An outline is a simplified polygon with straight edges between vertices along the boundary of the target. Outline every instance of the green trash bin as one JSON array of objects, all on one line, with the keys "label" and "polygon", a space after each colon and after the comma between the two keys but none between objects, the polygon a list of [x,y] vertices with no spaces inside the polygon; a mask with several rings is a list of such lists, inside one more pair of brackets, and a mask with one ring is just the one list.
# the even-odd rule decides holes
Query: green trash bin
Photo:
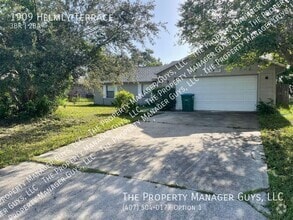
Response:
[{"label": "green trash bin", "polygon": [[181,95],[182,103],[182,111],[189,112],[194,111],[194,94],[186,93],[187,94],[183,94]]}]

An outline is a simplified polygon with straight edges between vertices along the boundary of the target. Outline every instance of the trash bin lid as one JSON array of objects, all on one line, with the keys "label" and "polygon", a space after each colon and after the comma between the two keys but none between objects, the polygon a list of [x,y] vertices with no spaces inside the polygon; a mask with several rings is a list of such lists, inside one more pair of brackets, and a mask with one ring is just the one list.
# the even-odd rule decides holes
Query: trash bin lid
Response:
[{"label": "trash bin lid", "polygon": [[194,94],[190,93],[185,93],[180,95],[183,97],[186,96],[194,96]]}]

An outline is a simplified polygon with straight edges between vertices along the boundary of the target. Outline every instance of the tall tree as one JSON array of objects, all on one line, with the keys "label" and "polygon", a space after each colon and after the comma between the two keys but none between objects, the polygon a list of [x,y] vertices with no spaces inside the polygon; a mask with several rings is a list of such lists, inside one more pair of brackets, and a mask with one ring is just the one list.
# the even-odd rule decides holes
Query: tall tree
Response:
[{"label": "tall tree", "polygon": [[137,50],[132,53],[132,59],[136,65],[141,67],[150,66],[158,66],[162,65],[161,59],[154,57],[154,51],[149,49],[144,50],[146,51],[139,51]]},{"label": "tall tree", "polygon": [[58,0],[52,1],[46,0],[42,1],[36,0],[20,0],[18,1],[0,1],[0,93],[6,103],[10,100],[8,110],[1,107],[8,107],[0,103],[0,112],[1,111],[42,115],[51,111],[55,105],[56,98],[63,94],[73,78],[77,78],[86,72],[90,72],[93,79],[99,80],[114,78],[126,71],[126,67],[132,67],[131,52],[136,48],[138,43],[144,44],[147,40],[151,41],[158,33],[163,24],[152,22],[154,3],[143,3],[139,1],[117,0],[90,0],[86,1],[82,0],[66,1]]},{"label": "tall tree", "polygon": [[182,4],[180,9],[181,19],[178,24],[181,30],[181,38],[183,42],[187,42],[196,47],[203,45],[204,49],[213,50],[217,48],[226,48],[217,53],[219,57],[229,50],[244,42],[239,51],[228,58],[225,62],[228,63],[241,66],[253,63],[258,60],[260,56],[267,54],[272,54],[277,61],[293,66],[293,37],[292,32],[293,28],[292,11],[292,3],[287,0],[282,1],[274,0],[267,1],[261,0],[216,0],[212,1],[206,0],[187,0]]}]

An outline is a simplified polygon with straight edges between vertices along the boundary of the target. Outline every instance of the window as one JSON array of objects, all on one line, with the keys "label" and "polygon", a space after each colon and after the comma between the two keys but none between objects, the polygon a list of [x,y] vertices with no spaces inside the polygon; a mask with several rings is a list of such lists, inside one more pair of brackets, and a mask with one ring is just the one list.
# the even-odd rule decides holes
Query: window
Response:
[{"label": "window", "polygon": [[106,98],[114,98],[115,94],[115,86],[107,85],[106,86]]},{"label": "window", "polygon": [[142,84],[141,87],[142,93],[144,96],[144,98],[151,98],[151,92],[148,92],[147,94],[146,89],[149,85],[150,87],[150,84]]}]

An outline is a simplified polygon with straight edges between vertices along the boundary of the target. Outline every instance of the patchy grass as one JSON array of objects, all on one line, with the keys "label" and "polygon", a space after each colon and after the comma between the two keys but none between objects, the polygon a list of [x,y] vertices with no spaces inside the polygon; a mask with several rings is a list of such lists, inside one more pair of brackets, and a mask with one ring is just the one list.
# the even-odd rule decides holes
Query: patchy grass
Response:
[{"label": "patchy grass", "polygon": [[[270,194],[275,193],[275,194],[280,192],[283,193],[284,201],[274,201],[269,203],[272,214],[271,219],[293,219],[293,125],[293,106],[291,105],[289,109],[281,108],[278,111],[278,113],[271,115],[260,115],[259,119],[261,127],[262,137],[264,148],[266,155],[267,162],[269,170]],[[284,214],[281,214],[277,211],[282,208],[280,204],[285,204],[287,209]]]},{"label": "patchy grass", "polygon": [[24,122],[7,122],[0,124],[0,168],[13,164],[28,160],[33,157],[76,141],[81,138],[91,136],[89,129],[97,128],[93,132],[94,134],[103,132],[110,129],[124,125],[135,120],[128,117],[118,117],[102,126],[101,121],[109,116],[116,111],[114,107],[95,106],[90,102],[83,100],[82,102],[72,103],[67,103],[64,106],[60,106],[54,114],[48,117],[41,119],[36,119]]}]

